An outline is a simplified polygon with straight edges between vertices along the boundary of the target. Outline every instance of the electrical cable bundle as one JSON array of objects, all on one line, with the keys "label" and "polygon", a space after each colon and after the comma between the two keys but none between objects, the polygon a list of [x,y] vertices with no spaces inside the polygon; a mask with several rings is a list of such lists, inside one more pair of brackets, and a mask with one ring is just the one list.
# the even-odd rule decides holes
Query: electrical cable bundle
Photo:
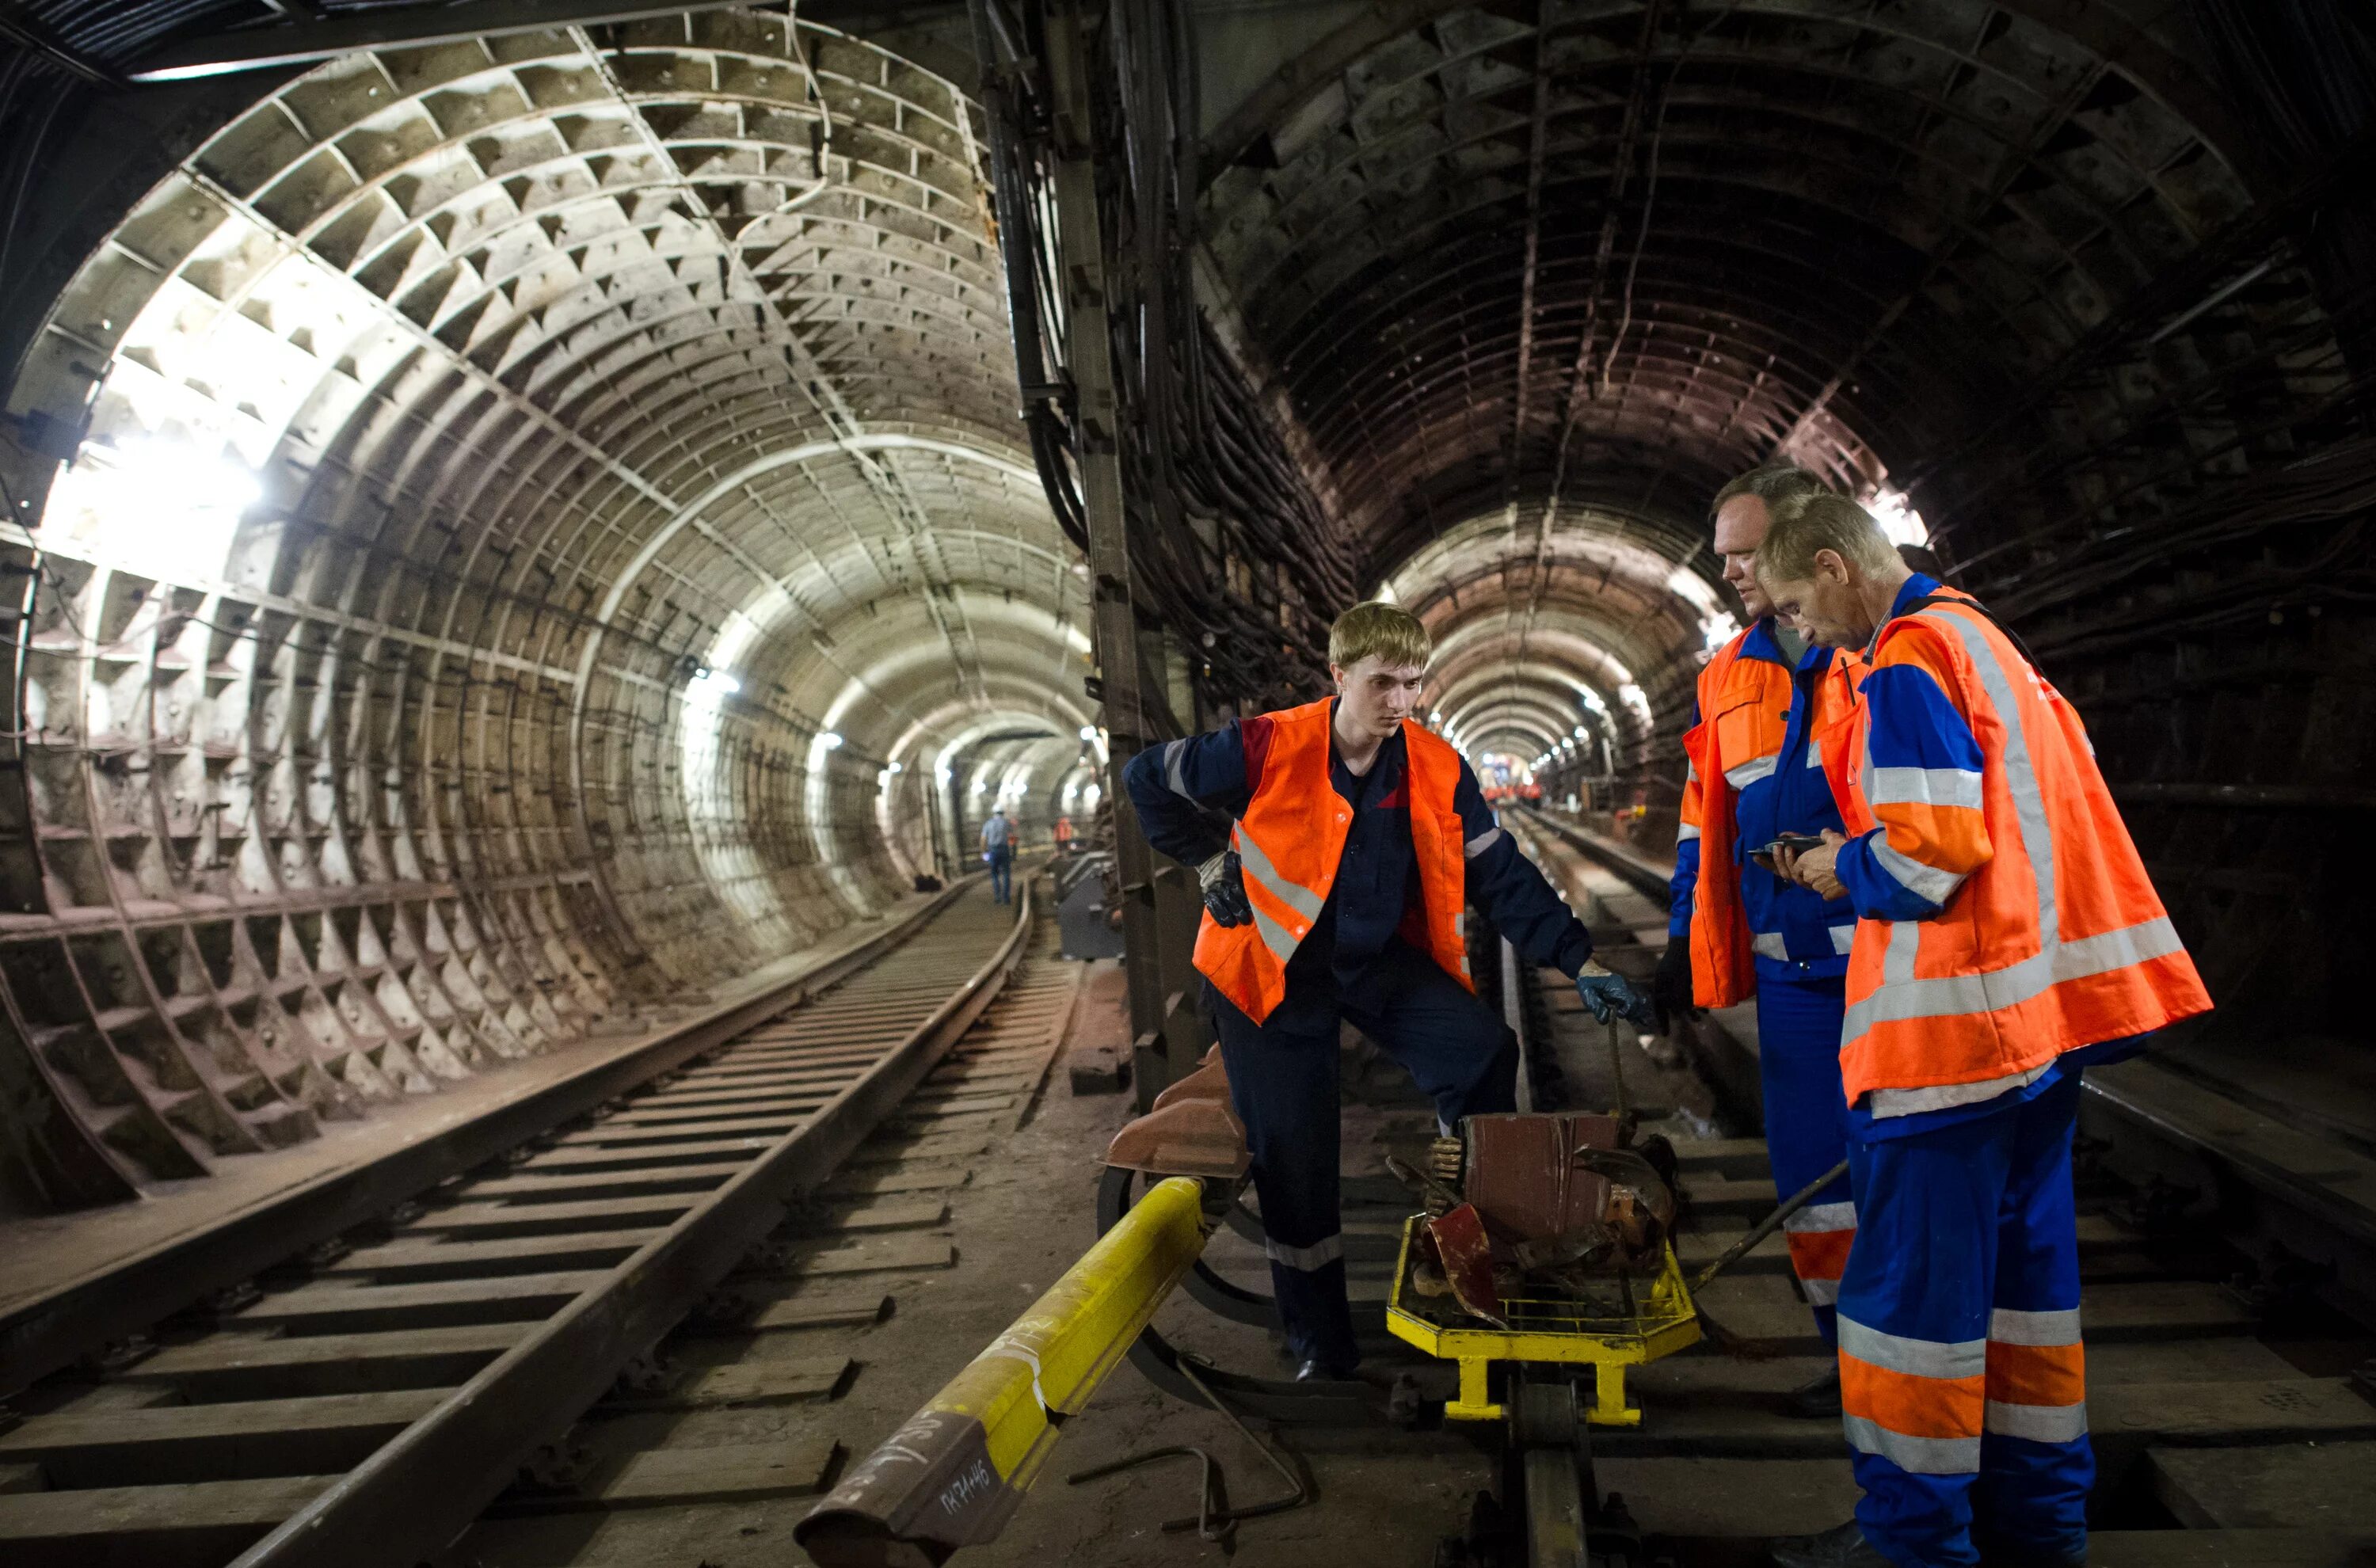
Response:
[{"label": "electrical cable bundle", "polygon": [[[1091,92],[1108,309],[1135,600],[1166,626],[1202,628],[1193,678],[1208,707],[1230,702],[1254,707],[1309,698],[1325,671],[1326,624],[1358,592],[1358,552],[1295,463],[1255,393],[1195,304],[1189,264],[1194,244],[1196,88],[1179,0],[1114,0],[1104,11]],[[1059,525],[1086,553],[1088,536],[1077,460],[1082,437],[1072,387],[1053,223],[1054,125],[1044,72],[1046,16],[1038,5],[972,0],[977,48],[982,63],[991,173],[1024,410],[1035,460]]]}]

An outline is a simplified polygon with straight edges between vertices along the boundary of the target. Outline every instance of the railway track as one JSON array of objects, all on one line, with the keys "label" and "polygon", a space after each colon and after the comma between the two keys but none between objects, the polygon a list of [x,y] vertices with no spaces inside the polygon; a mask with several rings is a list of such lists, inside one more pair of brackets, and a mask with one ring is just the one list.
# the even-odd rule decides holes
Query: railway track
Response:
[{"label": "railway track", "polygon": [[[158,1325],[151,1344],[91,1381],[54,1377],[30,1389],[0,1443],[0,1558],[13,1566],[410,1564],[431,1556],[507,1491],[547,1508],[628,1506],[707,1487],[747,1496],[814,1488],[833,1455],[709,1451],[695,1462],[590,1449],[564,1431],[607,1394],[654,1408],[713,1398],[765,1402],[816,1391],[814,1366],[785,1362],[745,1371],[671,1368],[652,1350],[679,1324],[754,1332],[873,1318],[885,1302],[829,1287],[835,1265],[801,1239],[817,1227],[848,1239],[907,1228],[940,1205],[929,1183],[861,1164],[829,1207],[805,1206],[850,1158],[897,1158],[964,1144],[981,1111],[1010,1105],[1057,1049],[1076,968],[1040,962],[1018,982],[1033,927],[1028,892],[1007,910],[975,885],[871,966],[571,1123],[551,1127],[356,1235],[310,1249],[204,1314]],[[1019,1035],[1038,1054],[986,1053],[981,1043]]]}]

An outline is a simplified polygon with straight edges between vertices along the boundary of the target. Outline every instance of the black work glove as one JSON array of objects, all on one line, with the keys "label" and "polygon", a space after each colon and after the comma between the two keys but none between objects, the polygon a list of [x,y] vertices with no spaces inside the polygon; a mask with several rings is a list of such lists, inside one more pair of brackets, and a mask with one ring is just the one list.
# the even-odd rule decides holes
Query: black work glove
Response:
[{"label": "black work glove", "polygon": [[1240,857],[1234,850],[1225,850],[1204,862],[1197,870],[1205,907],[1218,925],[1230,929],[1252,922],[1253,916],[1243,885]]},{"label": "black work glove", "polygon": [[1670,1034],[1673,1023],[1700,1015],[1693,999],[1693,979],[1690,935],[1670,937],[1652,981],[1651,998],[1656,1020],[1655,1033]]},{"label": "black work glove", "polygon": [[1575,979],[1579,995],[1598,1023],[1608,1024],[1620,1016],[1641,1028],[1651,1028],[1655,1018],[1650,1002],[1634,990],[1624,978],[1589,962]]}]

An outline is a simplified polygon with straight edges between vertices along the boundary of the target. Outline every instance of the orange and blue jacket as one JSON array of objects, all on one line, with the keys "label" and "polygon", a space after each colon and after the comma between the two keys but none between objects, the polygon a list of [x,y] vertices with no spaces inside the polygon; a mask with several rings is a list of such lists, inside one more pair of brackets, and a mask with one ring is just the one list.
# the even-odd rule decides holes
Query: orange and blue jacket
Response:
[{"label": "orange and blue jacket", "polygon": [[2115,1054],[2140,1037],[2212,1005],[2113,803],[2077,713],[1974,600],[1916,574],[1853,671],[1859,697],[1821,739],[1824,766],[1852,837],[1837,856],[1836,873],[1859,918],[1848,973],[1841,1061],[1845,1092],[1863,1128],[1903,1118],[1917,1126],[1947,1113],[2042,1092],[2061,1068]]},{"label": "orange and blue jacket", "polygon": [[1820,646],[1807,647],[1794,670],[1775,637],[1770,619],[1754,623],[1715,654],[1701,672],[1684,742],[1688,760],[1670,892],[1669,937],[1693,943],[1695,1001],[1702,1006],[1728,1006],[1749,998],[1760,979],[1793,981],[1845,974],[1856,920],[1849,906],[1778,877],[1748,856],[1784,832],[1812,836],[1844,826],[1812,742],[1835,656]]}]

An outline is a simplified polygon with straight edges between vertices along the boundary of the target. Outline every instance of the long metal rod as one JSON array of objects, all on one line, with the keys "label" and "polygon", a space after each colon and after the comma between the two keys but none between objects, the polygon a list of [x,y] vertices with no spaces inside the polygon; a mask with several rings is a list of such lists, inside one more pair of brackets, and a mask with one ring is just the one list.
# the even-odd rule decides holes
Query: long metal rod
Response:
[{"label": "long metal rod", "polygon": [[1705,1266],[1689,1283],[1693,1293],[1705,1289],[1718,1275],[1755,1248],[1795,1214],[1807,1206],[1824,1186],[1847,1175],[1849,1163],[1845,1159],[1804,1186]]},{"label": "long metal rod", "polygon": [[1025,881],[1013,929],[991,958],[902,1042],[812,1116],[560,1313],[236,1560],[233,1568],[404,1568],[432,1555],[510,1484],[520,1461],[562,1431],[608,1388],[620,1365],[658,1340],[783,1218],[786,1203],[821,1183],[914,1088],[992,1002],[1020,958],[1031,926],[1032,884]]}]

